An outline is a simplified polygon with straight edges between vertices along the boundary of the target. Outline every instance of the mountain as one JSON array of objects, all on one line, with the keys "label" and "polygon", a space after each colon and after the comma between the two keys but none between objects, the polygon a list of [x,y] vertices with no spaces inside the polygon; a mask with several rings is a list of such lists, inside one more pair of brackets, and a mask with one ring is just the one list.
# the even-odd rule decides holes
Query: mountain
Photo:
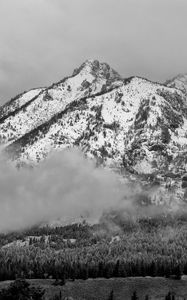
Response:
[{"label": "mountain", "polygon": [[0,141],[9,157],[15,161],[18,166],[26,164],[35,164],[46,157],[51,151],[63,149],[69,147],[79,147],[89,158],[95,158],[98,164],[108,167],[118,171],[130,180],[141,182],[145,190],[148,188],[151,195],[151,200],[155,202],[170,202],[174,198],[180,201],[187,201],[187,178],[185,174],[187,170],[187,92],[186,75],[177,77],[163,84],[156,83],[140,77],[132,77],[124,79],[107,64],[101,63],[96,60],[87,60],[68,77],[50,87],[32,90],[18,96],[0,108]]}]

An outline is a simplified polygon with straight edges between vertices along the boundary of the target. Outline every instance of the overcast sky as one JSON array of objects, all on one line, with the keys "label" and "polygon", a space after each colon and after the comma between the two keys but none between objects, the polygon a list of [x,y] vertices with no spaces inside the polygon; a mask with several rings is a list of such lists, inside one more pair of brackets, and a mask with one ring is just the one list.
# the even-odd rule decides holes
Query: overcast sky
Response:
[{"label": "overcast sky", "polygon": [[95,58],[108,63],[122,75],[126,77],[133,75],[138,75],[159,81],[163,81],[179,73],[187,73],[187,0],[0,0],[0,103],[3,103],[20,92],[38,86],[46,86],[61,79],[65,76],[71,74],[73,70],[88,58]]}]

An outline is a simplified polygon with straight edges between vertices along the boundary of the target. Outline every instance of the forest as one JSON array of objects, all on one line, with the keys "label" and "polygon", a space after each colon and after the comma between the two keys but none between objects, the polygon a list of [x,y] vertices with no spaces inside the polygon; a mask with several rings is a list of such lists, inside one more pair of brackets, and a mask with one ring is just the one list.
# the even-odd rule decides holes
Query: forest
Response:
[{"label": "forest", "polygon": [[46,278],[55,279],[57,284],[63,284],[64,280],[69,280],[93,278],[129,277],[142,276],[153,276],[170,277],[176,279],[180,279],[181,275],[187,274],[187,218],[186,214],[181,215],[160,215],[152,217],[144,217],[134,220],[130,218],[123,219],[118,214],[113,214],[112,218],[108,218],[96,225],[90,225],[85,222],[78,224],[73,224],[61,227],[52,228],[47,226],[42,228],[38,226],[23,231],[4,234],[0,234],[0,280],[14,280],[17,278]]}]

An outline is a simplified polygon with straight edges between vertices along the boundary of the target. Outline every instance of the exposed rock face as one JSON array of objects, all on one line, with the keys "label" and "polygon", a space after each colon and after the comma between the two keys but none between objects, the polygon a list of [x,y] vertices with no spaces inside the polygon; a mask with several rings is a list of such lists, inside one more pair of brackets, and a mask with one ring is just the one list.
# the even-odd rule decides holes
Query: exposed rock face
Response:
[{"label": "exposed rock face", "polygon": [[80,147],[88,157],[95,158],[99,164],[118,170],[125,170],[128,178],[138,180],[145,184],[150,183],[154,188],[151,193],[151,197],[157,202],[166,200],[170,201],[172,197],[185,201],[186,180],[184,175],[187,171],[187,100],[186,96],[187,86],[187,77],[178,77],[169,81],[165,85],[152,82],[143,78],[135,77],[124,79],[108,65],[94,60],[88,60],[74,71],[72,76],[64,79],[48,88],[38,89],[27,92],[15,98],[0,109],[0,140],[7,152],[19,165],[24,163],[35,164],[46,157],[52,151],[59,150],[69,147]]}]

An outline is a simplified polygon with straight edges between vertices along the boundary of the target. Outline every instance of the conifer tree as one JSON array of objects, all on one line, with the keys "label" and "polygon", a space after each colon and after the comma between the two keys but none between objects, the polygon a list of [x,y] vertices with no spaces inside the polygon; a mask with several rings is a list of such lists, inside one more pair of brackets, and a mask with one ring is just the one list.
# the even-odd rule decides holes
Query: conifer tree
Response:
[{"label": "conifer tree", "polygon": [[132,300],[138,300],[137,294],[136,291],[134,291],[132,296],[131,299]]},{"label": "conifer tree", "polygon": [[114,300],[114,296],[113,289],[110,293],[108,300]]}]

